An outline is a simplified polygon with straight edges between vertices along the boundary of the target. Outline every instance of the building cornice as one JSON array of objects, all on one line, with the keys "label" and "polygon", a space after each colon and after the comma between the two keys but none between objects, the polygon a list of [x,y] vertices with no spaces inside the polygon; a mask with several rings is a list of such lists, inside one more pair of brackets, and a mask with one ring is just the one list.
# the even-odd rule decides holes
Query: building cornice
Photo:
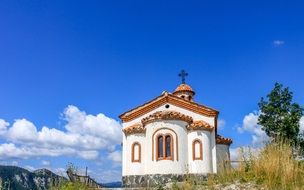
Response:
[{"label": "building cornice", "polygon": [[145,133],[146,130],[141,123],[138,123],[134,124],[123,129],[123,131],[126,135],[135,134],[141,133]]},{"label": "building cornice", "polygon": [[222,144],[229,145],[233,143],[231,142],[233,142],[231,138],[227,138],[220,136],[222,135],[217,135],[216,138],[216,144]]},{"label": "building cornice", "polygon": [[195,121],[187,126],[187,129],[191,131],[196,130],[206,130],[211,131],[215,128],[206,122],[202,120],[197,120],[199,121]]},{"label": "building cornice", "polygon": [[155,121],[164,120],[179,120],[187,122],[189,124],[191,124],[193,121],[192,117],[185,115],[179,112],[173,111],[158,111],[142,119],[141,121],[143,125],[144,126]]}]

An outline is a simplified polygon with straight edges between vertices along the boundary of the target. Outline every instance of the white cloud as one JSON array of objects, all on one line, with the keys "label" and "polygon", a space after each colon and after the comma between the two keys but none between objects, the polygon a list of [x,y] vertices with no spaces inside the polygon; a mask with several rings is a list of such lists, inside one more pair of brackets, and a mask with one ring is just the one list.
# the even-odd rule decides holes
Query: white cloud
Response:
[{"label": "white cloud", "polygon": [[239,147],[235,148],[230,148],[230,159],[231,161],[235,161],[239,160]]},{"label": "white cloud", "polygon": [[36,147],[39,145],[35,145],[29,146],[31,145],[26,145],[16,146],[15,144],[11,143],[5,143],[0,145],[0,153],[1,157],[0,159],[17,158],[21,158],[25,159],[33,157],[45,156],[49,156],[54,157],[65,155],[74,156],[78,156],[80,152],[78,150],[66,147],[58,148],[52,148]]},{"label": "white cloud", "polygon": [[55,169],[51,169],[54,173],[61,176],[68,177],[66,173],[66,169],[64,168],[53,168]]},{"label": "white cloud", "polygon": [[257,157],[261,150],[261,148],[255,148],[247,146],[240,146],[242,147],[230,148],[230,160],[232,161],[236,161],[238,162],[232,162],[232,166],[235,167],[239,166],[239,161],[248,160],[253,157]]},{"label": "white cloud", "polygon": [[104,183],[108,182],[112,182],[121,181],[121,177],[122,177],[121,171],[110,169],[112,170],[106,171],[100,171],[97,173],[95,173],[93,174],[94,178],[100,181],[100,180]]},{"label": "white cloud", "polygon": [[219,119],[218,122],[218,129],[221,130],[223,129],[226,124],[226,121],[222,119]]},{"label": "white cloud", "polygon": [[0,144],[0,151],[1,159],[10,158],[27,158],[41,156],[60,156],[62,155],[77,156],[84,159],[90,160],[97,159],[99,155],[99,151],[103,149],[113,151],[115,150],[115,146],[120,144],[122,135],[121,129],[121,125],[115,120],[107,117],[103,114],[91,115],[79,110],[76,106],[68,106],[64,111],[63,116],[66,121],[65,130],[60,130],[43,126],[40,132],[32,122],[25,119],[17,119],[10,128],[8,123],[3,120],[0,120],[0,134],[7,142],[3,144]]},{"label": "white cloud", "polygon": [[300,120],[300,133],[304,133],[304,115]]},{"label": "white cloud", "polygon": [[279,40],[275,40],[274,39],[273,44],[275,47],[283,46],[285,43],[285,41]]},{"label": "white cloud", "polygon": [[67,122],[66,128],[68,132],[75,133],[86,134],[90,135],[95,136],[95,135],[102,138],[106,138],[111,143],[120,143],[121,141],[121,127],[119,123],[113,119],[107,117],[103,114],[97,114],[96,116],[90,115],[88,115],[84,112],[80,111],[77,107],[69,105],[66,109],[64,113],[66,119],[68,123]]},{"label": "white cloud", "polygon": [[25,119],[17,119],[14,123],[12,127],[8,129],[8,138],[13,142],[31,142],[35,141],[38,137],[37,130],[34,124],[31,122]]},{"label": "white cloud", "polygon": [[11,166],[18,166],[19,164],[19,162],[15,160],[4,160],[6,161],[0,160],[0,165]]},{"label": "white cloud", "polygon": [[41,163],[43,166],[50,166],[51,165],[50,161],[44,160],[42,160]]},{"label": "white cloud", "polygon": [[255,111],[256,112],[250,113],[244,117],[242,127],[238,127],[237,129],[239,133],[242,133],[247,132],[251,134],[252,140],[252,145],[256,146],[260,146],[263,145],[264,142],[268,140],[268,136],[266,134],[262,129],[260,125],[257,124],[258,122],[259,113]]},{"label": "white cloud", "polygon": [[9,125],[9,123],[2,119],[0,119],[0,136],[2,136],[6,134],[7,132],[7,128]]},{"label": "white cloud", "polygon": [[96,150],[92,150],[90,151],[80,151],[78,152],[78,156],[84,159],[89,160],[94,160],[98,158],[99,154],[100,153]]},{"label": "white cloud", "polygon": [[110,153],[109,152],[108,159],[109,159],[115,162],[121,162],[122,160],[122,155],[121,151],[115,151]]}]

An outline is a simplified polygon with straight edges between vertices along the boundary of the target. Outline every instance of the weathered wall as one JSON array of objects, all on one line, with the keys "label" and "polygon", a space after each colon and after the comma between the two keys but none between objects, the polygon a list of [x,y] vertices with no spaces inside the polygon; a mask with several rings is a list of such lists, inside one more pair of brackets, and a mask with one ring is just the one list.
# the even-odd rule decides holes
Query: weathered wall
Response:
[{"label": "weathered wall", "polygon": [[198,181],[206,181],[207,179],[207,175],[201,174],[203,175],[197,174],[188,174],[190,175],[184,174],[152,174],[148,175],[143,175],[127,176],[123,176],[122,181],[123,187],[132,188],[145,187],[143,188],[156,187],[160,185],[165,185],[166,183],[175,182],[181,182],[185,180],[187,178],[195,179]]},{"label": "weathered wall", "polygon": [[222,144],[218,144],[216,145],[217,153],[217,162],[218,172],[220,172],[223,168],[224,164],[231,164],[229,163],[225,162],[230,160],[230,158],[229,145]]}]

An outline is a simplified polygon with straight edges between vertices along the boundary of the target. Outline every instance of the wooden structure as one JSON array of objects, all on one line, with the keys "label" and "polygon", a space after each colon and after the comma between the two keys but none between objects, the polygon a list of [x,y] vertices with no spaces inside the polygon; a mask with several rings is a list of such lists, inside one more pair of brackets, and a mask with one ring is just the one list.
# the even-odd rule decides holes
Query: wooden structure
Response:
[{"label": "wooden structure", "polygon": [[84,175],[79,175],[71,170],[67,170],[67,174],[71,182],[79,182],[86,185],[87,187],[95,189],[101,189],[102,187],[102,185],[98,183],[88,175],[87,174],[87,168],[86,170],[86,174]]}]

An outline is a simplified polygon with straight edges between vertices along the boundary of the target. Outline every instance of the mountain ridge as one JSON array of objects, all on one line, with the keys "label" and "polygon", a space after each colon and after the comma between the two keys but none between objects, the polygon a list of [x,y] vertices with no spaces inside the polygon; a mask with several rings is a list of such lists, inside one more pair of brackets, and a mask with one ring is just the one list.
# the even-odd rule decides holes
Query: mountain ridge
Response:
[{"label": "mountain ridge", "polygon": [[66,181],[67,179],[54,173],[51,171],[45,168],[36,170],[32,172],[24,168],[16,166],[6,166],[0,165],[0,189],[8,189],[10,188],[16,190],[46,190],[50,188],[51,186],[56,185],[63,181]]}]

